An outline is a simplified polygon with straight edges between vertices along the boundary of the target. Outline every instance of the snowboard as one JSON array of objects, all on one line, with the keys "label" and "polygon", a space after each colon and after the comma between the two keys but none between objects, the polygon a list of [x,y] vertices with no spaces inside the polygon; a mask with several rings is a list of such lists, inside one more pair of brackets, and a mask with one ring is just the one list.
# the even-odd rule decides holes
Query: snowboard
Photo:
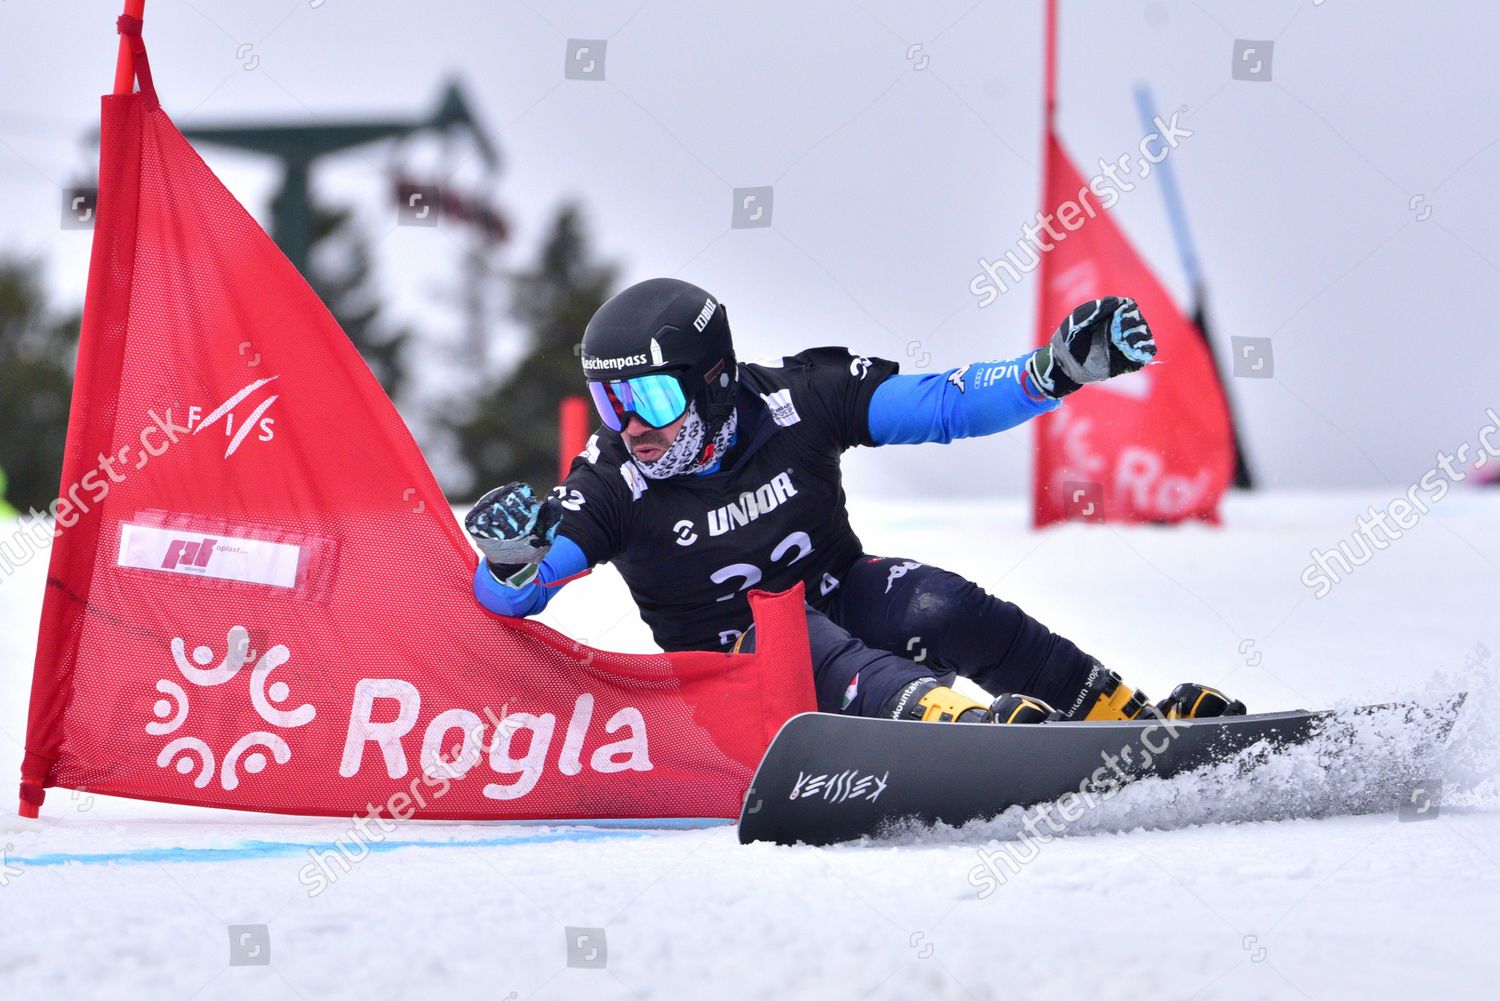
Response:
[{"label": "snowboard", "polygon": [[1317,712],[1298,710],[1196,720],[1044,723],[1025,725],[964,724],[890,720],[823,713],[802,713],[785,722],[768,748],[748,789],[738,824],[739,842],[824,845],[877,834],[894,821],[955,824],[994,816],[1011,807],[1050,802],[1070,792],[1099,796],[1146,776],[1170,777],[1234,758],[1237,753],[1256,746],[1270,754],[1325,734],[1336,742],[1340,728],[1359,725],[1362,717],[1382,717],[1399,725],[1423,727],[1435,747],[1445,739],[1465,698],[1461,693],[1434,703],[1405,702]]}]

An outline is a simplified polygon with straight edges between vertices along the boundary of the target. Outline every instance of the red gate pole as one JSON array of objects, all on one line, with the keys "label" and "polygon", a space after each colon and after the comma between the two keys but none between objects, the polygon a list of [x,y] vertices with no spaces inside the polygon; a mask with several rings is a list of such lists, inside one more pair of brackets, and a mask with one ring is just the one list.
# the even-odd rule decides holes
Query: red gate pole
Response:
[{"label": "red gate pole", "polygon": [[[128,36],[121,35],[114,88],[114,94],[127,94],[132,91],[135,77],[133,54]],[[21,797],[18,806],[18,815],[23,818],[37,819],[45,793],[39,782],[28,779],[23,765]],[[123,14],[138,19],[143,19],[145,0],[125,0]]]},{"label": "red gate pole", "polygon": [[[122,35],[120,39],[113,93],[117,95],[128,94],[132,91],[134,83],[134,67],[131,48],[128,37]],[[125,0],[123,15],[143,20],[145,0]]]},{"label": "red gate pole", "polygon": [[1056,92],[1057,34],[1057,12],[1058,0],[1045,0],[1044,105],[1044,122],[1046,130],[1050,132],[1053,128],[1055,116]]},{"label": "red gate pole", "polygon": [[584,449],[588,436],[588,401],[582,396],[564,397],[559,406],[559,467],[558,482],[565,480],[573,459]]}]

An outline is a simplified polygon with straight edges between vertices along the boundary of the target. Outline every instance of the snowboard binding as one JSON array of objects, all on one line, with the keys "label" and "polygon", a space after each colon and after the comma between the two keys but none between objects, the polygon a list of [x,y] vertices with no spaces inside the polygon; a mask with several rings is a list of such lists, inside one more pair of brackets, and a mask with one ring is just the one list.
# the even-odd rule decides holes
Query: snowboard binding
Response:
[{"label": "snowboard binding", "polygon": [[1040,699],[1020,694],[1002,694],[986,705],[939,683],[935,678],[920,679],[907,685],[891,700],[883,714],[889,718],[933,722],[1025,724],[1047,722],[1148,720],[1153,718],[1179,720],[1246,715],[1245,704],[1207,686],[1194,683],[1178,684],[1169,697],[1151,706],[1143,692],[1124,684],[1118,674],[1097,664],[1068,712],[1058,710]]},{"label": "snowboard binding", "polygon": [[1004,694],[993,700],[987,712],[989,717],[985,722],[1009,724],[1029,724],[1045,722],[1056,712],[1051,706],[1039,699],[1019,694]]},{"label": "snowboard binding", "polygon": [[1106,668],[1095,660],[1088,676],[1072,703],[1067,709],[1055,711],[1050,719],[1057,721],[1107,721],[1132,720],[1140,718],[1149,704],[1145,695],[1141,690],[1125,685],[1117,672]]},{"label": "snowboard binding", "polygon": [[1245,715],[1247,711],[1244,703],[1239,700],[1232,700],[1218,690],[1197,683],[1183,683],[1175,687],[1169,697],[1156,704],[1156,710],[1166,719],[1173,720]]},{"label": "snowboard binding", "polygon": [[1051,706],[1039,699],[1017,694],[1007,694],[997,697],[987,706],[931,679],[920,679],[906,686],[892,701],[888,714],[891,718],[935,722],[1023,724],[1044,722],[1056,713]]},{"label": "snowboard binding", "polygon": [[1084,721],[1139,720],[1154,717],[1176,720],[1246,715],[1246,707],[1242,701],[1231,699],[1216,689],[1196,683],[1183,683],[1175,687],[1169,696],[1152,706],[1143,691],[1125,685],[1119,675],[1096,661],[1083,687],[1068,710],[1053,712],[1050,721]]}]

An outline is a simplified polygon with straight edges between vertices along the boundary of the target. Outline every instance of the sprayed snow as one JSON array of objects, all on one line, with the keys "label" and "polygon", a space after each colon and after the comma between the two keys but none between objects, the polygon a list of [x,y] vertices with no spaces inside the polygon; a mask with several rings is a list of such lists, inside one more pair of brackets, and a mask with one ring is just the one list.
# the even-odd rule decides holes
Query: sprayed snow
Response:
[{"label": "sprayed snow", "polygon": [[[1152,777],[1109,789],[1105,794],[1079,798],[1087,810],[1074,821],[1059,815],[1059,803],[1010,808],[997,817],[956,826],[895,823],[873,840],[904,844],[968,843],[1088,835],[1136,830],[1173,830],[1203,824],[1247,823],[1390,812],[1411,798],[1412,793],[1442,781],[1441,802],[1450,808],[1462,804],[1496,805],[1485,785],[1500,767],[1500,746],[1484,712],[1494,701],[1480,683],[1494,684],[1493,670],[1474,670],[1465,681],[1480,693],[1467,702],[1461,725],[1445,740],[1447,714],[1402,707],[1338,718],[1303,744],[1281,748],[1263,740],[1212,766],[1167,778]],[[1446,706],[1453,698],[1446,692],[1424,699],[1423,706]]]},{"label": "sprayed snow", "polygon": [[[1133,529],[1081,526],[1030,534],[1019,504],[950,503],[939,509],[853,504],[867,550],[928,560],[967,575],[1069,635],[1155,696],[1182,679],[1218,682],[1256,709],[1340,706],[1471,693],[1440,761],[1417,729],[1375,717],[1289,752],[1240,759],[1197,774],[1130,785],[1043,842],[1027,837],[1022,810],[953,830],[895,831],[880,839],[823,849],[736,845],[733,830],[521,824],[404,823],[321,894],[310,897],[298,871],[349,831],[348,822],[198,810],[52,791],[41,821],[0,820],[0,996],[147,998],[822,998],[1326,998],[1489,996],[1491,936],[1500,918],[1500,761],[1494,689],[1500,638],[1500,496],[1454,493],[1416,529],[1317,601],[1298,580],[1312,547],[1331,548],[1375,496],[1302,495],[1233,500],[1224,529]],[[17,775],[44,568],[40,559],[0,581],[0,774]],[[605,570],[568,587],[544,618],[570,634],[613,649],[651,649],[618,577]],[[1414,779],[1442,778],[1441,812],[1432,822],[1400,822],[1393,806]],[[230,925],[267,925],[271,965],[229,967]],[[568,968],[564,927],[605,929],[606,968]],[[1025,861],[983,897],[973,875],[989,856],[1026,851]]]}]

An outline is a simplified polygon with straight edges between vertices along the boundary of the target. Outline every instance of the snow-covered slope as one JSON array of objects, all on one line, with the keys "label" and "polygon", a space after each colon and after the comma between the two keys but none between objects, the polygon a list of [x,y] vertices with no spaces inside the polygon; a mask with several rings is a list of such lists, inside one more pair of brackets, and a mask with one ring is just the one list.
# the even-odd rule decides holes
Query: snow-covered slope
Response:
[{"label": "snow-covered slope", "polygon": [[[1140,784],[1044,843],[1023,838],[1019,814],[968,827],[825,849],[738,846],[729,827],[402,824],[324,891],[311,897],[298,872],[349,830],[346,822],[222,813],[53,792],[40,823],[0,819],[0,996],[7,998],[918,998],[1246,998],[1489,997],[1494,987],[1489,941],[1500,922],[1500,754],[1493,689],[1500,629],[1500,493],[1458,492],[1319,600],[1300,579],[1312,549],[1332,550],[1379,495],[1277,495],[1231,501],[1223,529],[1075,526],[1032,534],[1019,504],[951,503],[936,507],[852,506],[867,550],[944,565],[1017,602],[1157,696],[1187,678],[1220,684],[1258,709],[1353,704],[1467,688],[1472,694],[1446,764],[1441,812],[1429,822],[1402,822],[1394,811],[1310,819],[1362,781],[1357,768],[1326,776],[1307,755],[1246,781],[1228,774]],[[0,775],[17,776],[45,564],[39,559],[0,581]],[[551,624],[598,647],[652,649],[619,579],[606,569],[570,586],[545,613]],[[1002,852],[1021,863],[988,893],[977,886],[973,871]],[[233,943],[253,951],[261,933],[228,928],[264,925],[270,965],[229,965]],[[591,952],[598,969],[568,966],[569,941]]]}]

